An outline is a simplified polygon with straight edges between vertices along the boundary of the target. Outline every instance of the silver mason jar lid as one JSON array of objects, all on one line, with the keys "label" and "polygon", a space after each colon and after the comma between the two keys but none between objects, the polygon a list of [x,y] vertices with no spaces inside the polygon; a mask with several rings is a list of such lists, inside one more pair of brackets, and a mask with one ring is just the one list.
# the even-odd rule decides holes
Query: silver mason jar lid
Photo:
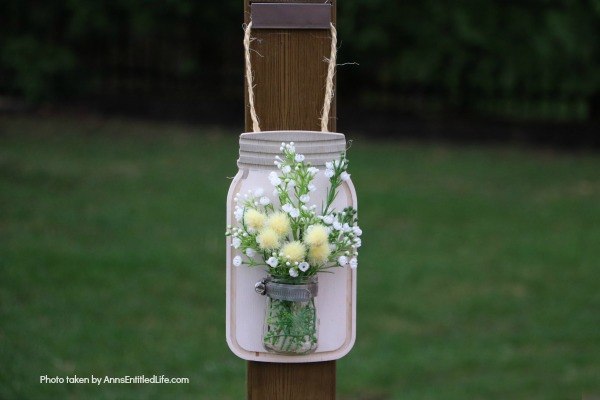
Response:
[{"label": "silver mason jar lid", "polygon": [[281,283],[272,281],[270,276],[259,281],[255,285],[255,290],[258,294],[267,296],[273,299],[298,302],[303,302],[308,301],[318,295],[318,284],[316,279],[305,283],[299,284]]},{"label": "silver mason jar lid", "polygon": [[239,157],[237,164],[240,169],[275,169],[275,156],[281,155],[281,143],[294,142],[297,153],[305,155],[305,162],[310,162],[314,167],[324,166],[326,162],[338,159],[340,155],[346,148],[345,136],[340,133],[309,131],[265,131],[254,133],[244,133],[240,135],[240,141]]}]

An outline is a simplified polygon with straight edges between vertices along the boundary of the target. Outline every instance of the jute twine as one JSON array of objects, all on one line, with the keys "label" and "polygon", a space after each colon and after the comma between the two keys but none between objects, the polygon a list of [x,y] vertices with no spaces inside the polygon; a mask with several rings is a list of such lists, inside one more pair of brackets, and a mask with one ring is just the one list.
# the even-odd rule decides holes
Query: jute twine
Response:
[{"label": "jute twine", "polygon": [[[321,118],[321,132],[328,132],[329,115],[331,107],[332,100],[334,96],[334,86],[333,81],[335,73],[337,49],[337,33],[336,29],[332,23],[330,23],[331,39],[331,44],[330,57],[327,59],[328,63],[328,68],[325,87],[325,95]],[[252,22],[249,22],[245,28],[244,40],[245,56],[245,73],[248,92],[248,101],[252,123],[253,132],[261,132],[258,116],[256,112],[254,100],[254,95],[253,74],[251,65],[250,48],[250,43],[254,40],[251,35]]]}]

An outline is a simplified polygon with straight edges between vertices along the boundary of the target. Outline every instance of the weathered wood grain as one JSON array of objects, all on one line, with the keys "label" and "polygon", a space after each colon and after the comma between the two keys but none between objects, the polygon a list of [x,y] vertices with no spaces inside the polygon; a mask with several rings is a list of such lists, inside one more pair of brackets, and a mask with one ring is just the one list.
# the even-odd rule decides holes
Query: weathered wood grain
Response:
[{"label": "weathered wood grain", "polygon": [[289,364],[249,362],[247,376],[248,400],[293,400],[297,399],[310,400],[326,400],[335,399],[336,371],[336,361],[313,363]]}]

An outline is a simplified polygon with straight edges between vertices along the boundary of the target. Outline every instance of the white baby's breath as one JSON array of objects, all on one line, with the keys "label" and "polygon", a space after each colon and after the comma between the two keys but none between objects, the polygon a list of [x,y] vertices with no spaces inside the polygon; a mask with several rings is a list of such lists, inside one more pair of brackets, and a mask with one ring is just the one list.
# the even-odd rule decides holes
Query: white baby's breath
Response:
[{"label": "white baby's breath", "polygon": [[299,267],[300,271],[305,272],[310,268],[310,266],[308,262],[302,261],[304,262],[302,262],[298,264],[298,269]]},{"label": "white baby's breath", "polygon": [[244,209],[238,206],[237,205],[234,211],[234,216],[235,218],[238,222],[242,220],[244,213]]},{"label": "white baby's breath", "polygon": [[265,206],[270,204],[271,202],[269,198],[265,196],[262,196],[259,201],[262,206]]},{"label": "white baby's breath", "polygon": [[275,171],[272,171],[269,175],[268,177],[270,182],[273,186],[277,186],[281,184],[281,180]]},{"label": "white baby's breath", "polygon": [[265,262],[272,268],[276,268],[278,265],[278,259],[275,257],[271,257]]},{"label": "white baby's breath", "polygon": [[355,269],[358,267],[358,261],[356,257],[352,257],[349,262],[350,268]]},{"label": "white baby's breath", "polygon": [[232,247],[234,247],[236,249],[240,247],[242,242],[240,238],[236,237],[235,236],[232,240]]},{"label": "white baby's breath", "polygon": [[293,267],[289,269],[289,275],[294,278],[297,277],[298,277],[299,274],[297,269]]},{"label": "white baby's breath", "polygon": [[238,255],[233,258],[233,264],[235,267],[239,267],[242,263],[242,259],[241,256]]}]

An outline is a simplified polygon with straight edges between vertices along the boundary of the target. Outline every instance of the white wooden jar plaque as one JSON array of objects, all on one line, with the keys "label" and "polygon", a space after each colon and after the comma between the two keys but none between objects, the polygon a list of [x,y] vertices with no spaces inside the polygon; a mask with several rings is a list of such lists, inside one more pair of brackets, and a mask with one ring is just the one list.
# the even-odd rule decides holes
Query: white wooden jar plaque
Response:
[{"label": "white wooden jar plaque", "polygon": [[[285,355],[269,352],[264,348],[262,338],[266,303],[265,297],[256,293],[254,285],[268,274],[260,267],[233,266],[233,259],[238,251],[231,246],[231,237],[226,238],[226,340],[232,352],[245,360],[286,363],[317,362],[339,359],[348,353],[354,345],[356,330],[356,270],[348,267],[333,268],[331,273],[319,273],[319,290],[316,300],[319,322],[318,347],[314,353],[302,355]],[[282,142],[294,142],[297,152],[305,155],[307,161],[321,170],[313,180],[318,190],[311,195],[312,203],[320,205],[325,196],[329,181],[322,173],[325,163],[339,158],[341,152],[345,151],[346,143],[344,134],[307,131],[273,131],[269,132],[244,133],[240,136],[239,171],[232,181],[227,198],[227,225],[235,225],[234,210],[234,194],[261,187],[278,207],[277,197],[271,195],[272,186],[268,178],[269,172],[278,170],[274,165],[275,156],[279,155]],[[340,188],[334,206],[337,211],[349,206],[357,208],[356,192],[351,181],[345,181]]]}]

